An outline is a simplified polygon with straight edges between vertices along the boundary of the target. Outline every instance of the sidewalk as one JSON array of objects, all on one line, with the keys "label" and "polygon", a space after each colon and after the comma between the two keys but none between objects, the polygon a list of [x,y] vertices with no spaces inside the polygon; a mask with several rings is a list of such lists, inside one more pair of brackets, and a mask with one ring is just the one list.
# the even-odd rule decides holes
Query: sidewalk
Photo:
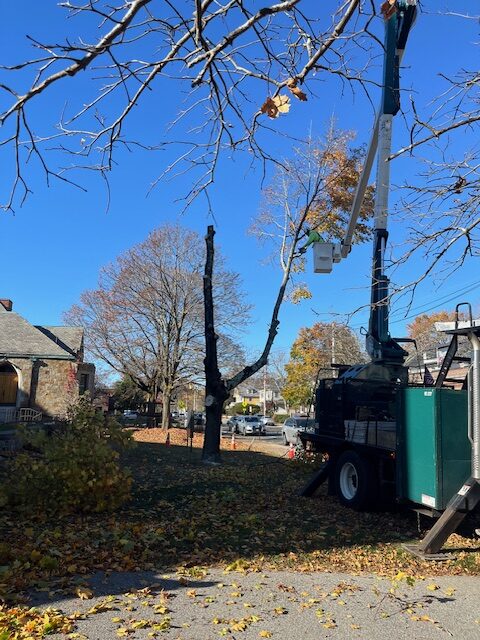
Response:
[{"label": "sidewalk", "polygon": [[329,573],[302,573],[276,572],[244,574],[211,569],[204,576],[192,578],[170,574],[166,575],[142,572],[93,576],[88,585],[94,595],[92,599],[82,600],[74,596],[48,598],[48,594],[36,594],[36,604],[53,606],[67,613],[93,611],[85,619],[77,621],[77,637],[92,640],[113,640],[123,636],[135,639],[159,637],[169,640],[213,640],[221,637],[246,640],[261,638],[314,640],[333,638],[360,640],[410,639],[421,640],[456,638],[463,640],[477,640],[480,636],[480,579],[473,577],[451,577],[420,580],[410,587],[404,579],[393,581],[374,577]]}]

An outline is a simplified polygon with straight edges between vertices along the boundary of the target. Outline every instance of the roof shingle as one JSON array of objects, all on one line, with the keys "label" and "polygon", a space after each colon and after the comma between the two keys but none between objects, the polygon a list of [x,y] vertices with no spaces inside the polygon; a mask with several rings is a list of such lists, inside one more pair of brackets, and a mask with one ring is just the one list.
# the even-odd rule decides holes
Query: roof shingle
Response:
[{"label": "roof shingle", "polygon": [[75,358],[74,354],[68,347],[71,345],[66,344],[67,349],[63,347],[43,332],[31,324],[17,313],[0,309],[0,357],[12,357],[39,356],[55,358]]}]

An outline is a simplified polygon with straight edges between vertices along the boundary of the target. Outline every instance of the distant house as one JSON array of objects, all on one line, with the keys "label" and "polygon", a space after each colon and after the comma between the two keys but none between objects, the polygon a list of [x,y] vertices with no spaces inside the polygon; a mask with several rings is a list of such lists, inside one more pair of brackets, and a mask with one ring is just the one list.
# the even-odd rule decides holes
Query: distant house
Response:
[{"label": "distant house", "polygon": [[232,391],[231,398],[231,404],[242,403],[248,404],[259,405],[260,403],[260,395],[259,391],[255,388],[241,385]]},{"label": "distant house", "polygon": [[84,363],[83,329],[78,327],[58,326],[34,326],[21,316],[12,310],[12,301],[0,298],[0,422],[13,420],[20,409],[33,409],[48,417],[63,416],[69,404],[87,391],[93,392],[95,369],[93,364]]},{"label": "distant house", "polygon": [[[448,344],[440,347],[430,349],[422,353],[414,353],[407,357],[405,364],[409,367],[409,382],[416,384],[423,384],[429,374],[434,382],[437,378],[448,348]],[[461,389],[468,371],[469,365],[464,362],[454,362],[448,374],[449,383],[444,383],[457,388]]]},{"label": "distant house", "polygon": [[263,389],[259,389],[249,386],[241,385],[233,390],[232,393],[230,402],[228,406],[231,407],[238,403],[252,404],[260,406],[263,410],[264,402],[267,407],[267,410],[274,411],[278,413],[286,413],[285,406],[285,401],[279,392],[270,388]]}]

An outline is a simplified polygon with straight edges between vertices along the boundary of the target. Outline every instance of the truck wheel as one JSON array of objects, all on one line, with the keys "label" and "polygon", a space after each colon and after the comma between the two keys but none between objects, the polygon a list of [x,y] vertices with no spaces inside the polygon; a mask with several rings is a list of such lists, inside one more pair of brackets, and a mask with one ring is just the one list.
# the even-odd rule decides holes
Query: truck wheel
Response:
[{"label": "truck wheel", "polygon": [[373,470],[370,462],[354,451],[344,451],[338,459],[335,472],[335,486],[337,495],[340,501],[343,505],[359,511],[367,510],[369,506],[374,504],[376,495],[376,485]]}]

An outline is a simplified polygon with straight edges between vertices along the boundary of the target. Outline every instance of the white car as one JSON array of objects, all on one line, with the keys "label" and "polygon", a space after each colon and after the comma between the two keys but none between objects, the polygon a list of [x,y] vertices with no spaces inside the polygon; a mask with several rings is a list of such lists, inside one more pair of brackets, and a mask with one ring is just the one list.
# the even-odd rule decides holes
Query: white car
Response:
[{"label": "white car", "polygon": [[287,419],[284,423],[282,430],[283,443],[286,445],[291,444],[297,445],[300,441],[298,433],[302,431],[313,432],[315,429],[315,423],[314,418],[309,418],[301,416],[295,416]]},{"label": "white car", "polygon": [[260,435],[265,433],[265,427],[259,419],[255,416],[240,416],[236,424],[237,432],[243,435],[251,434],[254,435]]}]

